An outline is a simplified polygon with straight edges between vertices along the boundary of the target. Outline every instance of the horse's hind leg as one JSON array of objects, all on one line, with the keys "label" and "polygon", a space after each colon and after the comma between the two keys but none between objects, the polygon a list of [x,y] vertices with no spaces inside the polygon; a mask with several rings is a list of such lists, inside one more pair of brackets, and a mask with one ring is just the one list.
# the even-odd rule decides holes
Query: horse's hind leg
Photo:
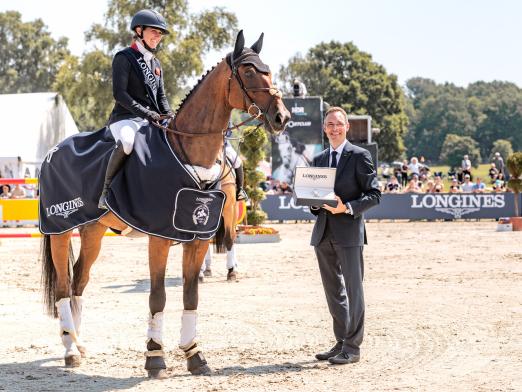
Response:
[{"label": "horse's hind leg", "polygon": [[163,312],[166,300],[165,283],[165,275],[168,256],[172,241],[153,236],[149,236],[149,264],[151,284],[151,288],[149,298],[149,306],[150,310],[147,334],[147,347],[145,368],[148,372],[148,376],[152,378],[166,378],[166,369],[164,357],[162,333],[163,335]]},{"label": "horse's hind leg", "polygon": [[185,353],[187,360],[187,369],[193,374],[208,374],[210,370],[205,359],[196,342],[196,329],[198,298],[198,278],[201,266],[206,252],[208,248],[208,241],[195,240],[189,243],[183,244],[183,295],[184,309],[182,317],[179,346]]},{"label": "horse's hind leg", "polygon": [[66,366],[71,367],[79,366],[80,362],[80,353],[77,347],[78,339],[73,319],[71,305],[71,274],[70,265],[73,261],[72,256],[72,247],[70,242],[72,231],[58,235],[44,236],[43,241],[43,251],[42,256],[43,270],[43,274],[42,278],[45,292],[45,299],[48,312],[53,315],[59,317],[60,332],[60,336],[65,349],[65,353],[64,357]]},{"label": "horse's hind leg", "polygon": [[[84,308],[84,303],[82,295],[85,288],[88,283],[90,270],[99,255],[102,240],[107,227],[97,222],[80,227],[81,244],[80,253],[77,261],[74,266],[73,285],[73,295],[72,300],[74,304],[72,308],[72,314],[77,336],[80,337],[81,321]],[[83,358],[86,354],[86,347],[80,343],[77,346]]]}]

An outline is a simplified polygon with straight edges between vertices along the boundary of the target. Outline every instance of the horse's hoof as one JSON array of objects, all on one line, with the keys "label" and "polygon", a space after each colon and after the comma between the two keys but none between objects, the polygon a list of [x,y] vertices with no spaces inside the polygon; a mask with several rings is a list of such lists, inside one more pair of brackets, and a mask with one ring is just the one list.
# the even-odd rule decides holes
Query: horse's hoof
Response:
[{"label": "horse's hoof", "polygon": [[165,369],[152,369],[147,371],[148,373],[148,378],[153,379],[164,379],[168,377],[167,373]]},{"label": "horse's hoof", "polygon": [[212,270],[210,268],[206,268],[203,272],[204,276],[207,277],[212,277]]},{"label": "horse's hoof", "polygon": [[204,283],[204,277],[203,276],[199,276],[198,279],[199,283]]},{"label": "horse's hoof", "polygon": [[233,281],[237,281],[237,272],[233,270],[229,270],[229,272],[227,274],[227,281],[231,282]]},{"label": "horse's hoof", "polygon": [[79,367],[81,362],[81,356],[79,355],[72,355],[64,358],[65,360],[65,367]]},{"label": "horse's hoof", "polygon": [[85,347],[83,346],[77,346],[79,353],[80,351],[81,358],[86,358],[87,356],[87,351]]},{"label": "horse's hoof", "polygon": [[187,368],[190,373],[194,375],[206,375],[211,373],[211,370],[207,364],[207,362],[203,356],[202,352],[197,352],[196,354],[187,359]]},{"label": "horse's hoof", "polygon": [[209,375],[211,372],[211,370],[209,366],[207,365],[203,365],[198,368],[190,370],[191,374],[194,375]]}]

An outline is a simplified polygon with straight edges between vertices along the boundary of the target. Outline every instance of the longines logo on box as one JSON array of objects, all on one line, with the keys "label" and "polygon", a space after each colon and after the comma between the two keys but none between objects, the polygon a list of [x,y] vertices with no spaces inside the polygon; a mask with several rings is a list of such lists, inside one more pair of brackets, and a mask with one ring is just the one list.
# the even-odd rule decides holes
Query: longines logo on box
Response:
[{"label": "longines logo on box", "polygon": [[78,198],[60,203],[58,203],[46,208],[47,218],[54,215],[61,216],[65,219],[70,215],[78,210],[79,208],[85,206],[82,200],[79,196]]},{"label": "longines logo on box", "polygon": [[411,195],[411,208],[427,208],[452,215],[455,218],[460,218],[464,215],[478,211],[482,208],[503,208],[505,204],[504,194],[483,194],[479,195],[469,194],[427,194],[425,195]]},{"label": "longines logo on box", "polygon": [[308,178],[314,180],[314,181],[320,179],[324,179],[328,178],[328,176],[324,174],[319,174],[303,173],[302,176],[302,178]]}]

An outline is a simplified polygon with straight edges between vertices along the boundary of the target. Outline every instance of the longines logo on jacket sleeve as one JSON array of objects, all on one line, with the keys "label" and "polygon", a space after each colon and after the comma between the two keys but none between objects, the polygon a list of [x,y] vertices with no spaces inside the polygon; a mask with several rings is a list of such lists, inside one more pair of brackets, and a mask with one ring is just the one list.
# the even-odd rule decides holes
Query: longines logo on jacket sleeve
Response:
[{"label": "longines logo on jacket sleeve", "polygon": [[482,194],[478,195],[474,194],[427,194],[425,195],[411,195],[411,208],[427,208],[452,215],[456,218],[460,218],[464,215],[481,210],[483,208],[503,208],[505,204],[504,194]]},{"label": "longines logo on jacket sleeve", "polygon": [[79,196],[78,198],[60,203],[58,203],[46,208],[47,218],[54,215],[61,216],[65,219],[70,215],[75,212],[80,208],[84,206],[83,200]]}]

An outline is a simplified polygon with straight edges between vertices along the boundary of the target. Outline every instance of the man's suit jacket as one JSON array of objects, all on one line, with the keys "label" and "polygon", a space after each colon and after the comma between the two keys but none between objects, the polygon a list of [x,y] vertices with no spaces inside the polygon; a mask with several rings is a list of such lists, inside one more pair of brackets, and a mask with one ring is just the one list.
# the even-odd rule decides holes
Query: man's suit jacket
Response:
[{"label": "man's suit jacket", "polygon": [[[323,237],[327,225],[339,245],[347,247],[362,246],[367,243],[364,222],[363,212],[376,205],[380,202],[381,194],[370,152],[347,141],[341,156],[338,160],[334,190],[335,194],[340,197],[344,204],[349,202],[353,211],[353,215],[341,213],[333,214],[323,208],[316,210],[311,209],[312,213],[318,217],[314,226],[310,245],[317,246]],[[328,148],[315,157],[312,165],[318,167],[329,167],[330,152]]]}]

